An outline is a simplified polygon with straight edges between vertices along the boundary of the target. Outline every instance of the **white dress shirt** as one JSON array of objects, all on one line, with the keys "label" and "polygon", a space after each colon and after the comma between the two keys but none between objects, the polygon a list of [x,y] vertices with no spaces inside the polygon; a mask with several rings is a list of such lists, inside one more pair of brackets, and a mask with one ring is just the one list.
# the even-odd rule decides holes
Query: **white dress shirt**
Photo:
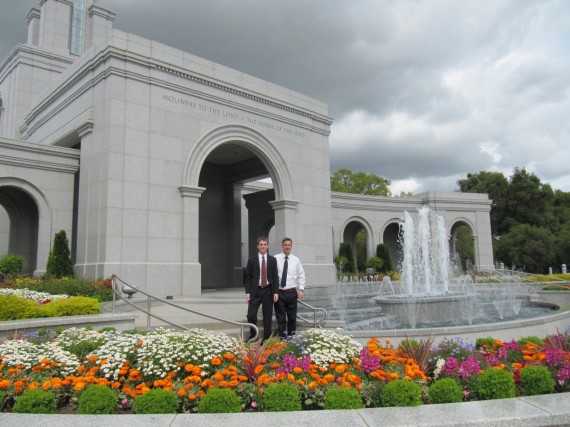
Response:
[{"label": "white dress shirt", "polygon": [[304,270],[299,258],[292,254],[288,255],[288,263],[287,278],[285,287],[283,288],[280,287],[283,268],[284,263],[285,259],[285,254],[281,253],[275,255],[277,262],[278,271],[279,279],[279,289],[289,289],[296,288],[299,290],[304,290],[306,280]]}]

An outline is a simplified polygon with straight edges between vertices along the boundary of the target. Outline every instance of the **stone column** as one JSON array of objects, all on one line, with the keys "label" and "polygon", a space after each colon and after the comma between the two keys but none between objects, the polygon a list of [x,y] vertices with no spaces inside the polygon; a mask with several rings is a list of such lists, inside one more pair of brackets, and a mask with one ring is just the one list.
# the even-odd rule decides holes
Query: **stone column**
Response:
[{"label": "stone column", "polygon": [[183,234],[182,251],[182,294],[188,296],[199,296],[201,293],[201,266],[199,262],[199,200],[202,194],[206,189],[202,187],[180,186],[179,189],[182,197],[183,209],[183,225],[182,230]]},{"label": "stone column", "polygon": [[295,218],[296,210],[299,202],[294,200],[287,200],[283,199],[269,202],[273,209],[275,216],[275,236],[280,242],[283,237],[289,237],[295,240],[298,231],[297,228],[297,223]]}]

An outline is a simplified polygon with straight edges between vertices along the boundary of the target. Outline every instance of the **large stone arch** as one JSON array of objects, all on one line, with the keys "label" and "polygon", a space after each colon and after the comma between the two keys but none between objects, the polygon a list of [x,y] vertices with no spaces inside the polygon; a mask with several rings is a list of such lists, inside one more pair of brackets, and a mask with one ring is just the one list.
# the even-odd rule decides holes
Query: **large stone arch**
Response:
[{"label": "large stone arch", "polygon": [[276,200],[293,200],[293,186],[289,170],[283,158],[271,141],[253,129],[241,125],[229,124],[212,129],[200,138],[190,152],[185,167],[184,173],[183,186],[198,188],[201,169],[208,156],[218,147],[226,143],[241,145],[250,150],[260,159],[267,169],[273,182]]},{"label": "large stone arch", "polygon": [[375,237],[373,228],[368,220],[361,216],[351,216],[345,220],[341,227],[341,242],[351,243],[355,262],[357,261],[356,246],[356,235],[360,226],[365,230],[367,235],[366,244],[366,258],[369,258],[375,254],[374,246]]},{"label": "large stone arch", "polygon": [[[47,198],[39,188],[30,182],[18,177],[0,177],[0,201],[8,214],[10,222],[10,248],[23,255],[28,259],[30,272],[37,275],[45,272],[51,243],[52,221],[52,215]],[[27,200],[31,200],[35,206],[31,208]],[[37,212],[29,212],[35,208]]]},{"label": "large stone arch", "polygon": [[[185,289],[186,294],[199,294],[203,288],[241,286],[243,262],[241,258],[243,238],[241,235],[238,202],[243,196],[240,190],[240,183],[247,182],[249,168],[238,162],[238,171],[234,170],[222,183],[213,181],[211,160],[221,151],[229,147],[241,147],[250,153],[255,159],[260,171],[270,176],[273,184],[273,189],[260,193],[262,205],[252,216],[261,215],[261,220],[249,225],[248,229],[255,229],[256,234],[274,226],[283,236],[294,215],[297,202],[293,199],[293,186],[289,169],[283,158],[273,143],[263,135],[245,126],[230,124],[217,127],[204,134],[196,143],[190,151],[184,169],[183,184],[180,188],[183,199],[183,236],[183,277],[189,276],[185,283],[192,282],[192,289]],[[219,215],[205,216],[205,213],[219,213],[219,209],[213,210],[212,203],[223,203],[222,199],[227,201],[229,207],[224,220]],[[221,254],[223,261],[219,262],[219,254],[210,249],[212,238],[224,244],[225,253]],[[223,234],[211,224],[227,227],[229,233]],[[247,239],[251,242],[255,242],[255,237],[250,234]],[[203,179],[210,179],[209,184],[204,184]],[[211,194],[217,194],[220,199],[216,200]],[[211,188],[214,193],[207,193]],[[236,183],[231,189],[232,182]],[[222,184],[224,191],[220,191]]]}]

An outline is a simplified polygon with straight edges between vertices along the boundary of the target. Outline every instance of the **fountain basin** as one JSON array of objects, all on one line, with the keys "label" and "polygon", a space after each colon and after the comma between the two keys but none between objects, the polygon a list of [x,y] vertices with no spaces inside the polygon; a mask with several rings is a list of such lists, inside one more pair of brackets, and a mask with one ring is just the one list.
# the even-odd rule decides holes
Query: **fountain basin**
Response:
[{"label": "fountain basin", "polygon": [[374,298],[375,304],[381,307],[382,314],[393,315],[397,318],[399,325],[406,325],[412,328],[416,328],[419,324],[423,327],[428,327],[433,324],[439,324],[448,322],[458,319],[466,319],[469,324],[471,324],[476,313],[477,299],[477,294],[473,293],[464,293],[460,294],[454,294],[418,297],[397,295],[393,296],[382,296]]}]

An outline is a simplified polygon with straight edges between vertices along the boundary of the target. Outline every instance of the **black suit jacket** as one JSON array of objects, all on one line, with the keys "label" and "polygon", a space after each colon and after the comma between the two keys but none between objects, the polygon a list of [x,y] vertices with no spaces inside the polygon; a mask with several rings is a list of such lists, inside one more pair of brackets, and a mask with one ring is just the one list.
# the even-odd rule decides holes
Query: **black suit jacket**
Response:
[{"label": "black suit jacket", "polygon": [[[255,295],[259,286],[260,276],[260,269],[259,254],[257,253],[249,258],[246,266],[245,277],[245,289],[247,295],[248,293],[252,299]],[[278,280],[277,260],[272,256],[266,253],[267,273],[267,277],[268,283],[272,290],[272,294],[277,294],[279,289]]]}]

